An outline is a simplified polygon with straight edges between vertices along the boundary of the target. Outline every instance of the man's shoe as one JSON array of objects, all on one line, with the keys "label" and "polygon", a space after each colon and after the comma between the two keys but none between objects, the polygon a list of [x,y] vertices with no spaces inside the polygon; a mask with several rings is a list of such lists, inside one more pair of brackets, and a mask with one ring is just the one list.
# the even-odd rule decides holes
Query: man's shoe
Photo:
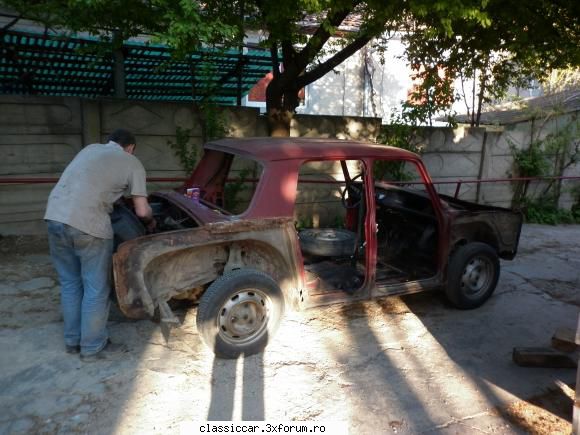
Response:
[{"label": "man's shoe", "polygon": [[109,339],[104,348],[100,351],[94,354],[86,355],[80,354],[80,359],[84,362],[94,362],[100,360],[105,360],[115,356],[119,355],[128,351],[127,347],[125,345],[117,343],[112,343]]},{"label": "man's shoe", "polygon": [[80,345],[71,346],[69,345],[65,345],[66,349],[66,353],[71,354],[79,354],[80,352]]}]

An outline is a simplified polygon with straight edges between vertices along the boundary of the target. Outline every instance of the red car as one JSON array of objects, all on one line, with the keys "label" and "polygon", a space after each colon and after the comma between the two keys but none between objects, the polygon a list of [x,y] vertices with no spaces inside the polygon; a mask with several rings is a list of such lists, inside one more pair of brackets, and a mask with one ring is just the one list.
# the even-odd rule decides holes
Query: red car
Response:
[{"label": "red car", "polygon": [[[120,308],[129,318],[141,318],[159,313],[162,322],[178,322],[168,303],[169,299],[186,297],[198,301],[197,324],[202,339],[219,356],[229,358],[260,352],[273,336],[286,308],[300,309],[334,303],[344,303],[385,296],[406,294],[443,288],[450,302],[461,310],[478,307],[492,295],[499,278],[501,258],[511,260],[516,254],[522,222],[522,214],[506,209],[469,203],[437,193],[419,156],[398,148],[344,140],[268,137],[243,139],[223,139],[205,144],[203,156],[185,185],[178,190],[152,193],[149,199],[158,223],[158,233],[146,235],[135,218],[124,212],[112,217],[117,236],[122,243],[114,256],[115,287]],[[392,173],[408,182],[392,181]]]}]

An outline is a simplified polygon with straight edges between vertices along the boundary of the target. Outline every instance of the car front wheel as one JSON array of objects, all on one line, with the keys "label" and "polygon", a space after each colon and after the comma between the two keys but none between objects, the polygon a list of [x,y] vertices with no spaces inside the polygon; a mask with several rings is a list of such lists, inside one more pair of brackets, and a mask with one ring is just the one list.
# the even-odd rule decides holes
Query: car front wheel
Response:
[{"label": "car front wheel", "polygon": [[478,242],[472,242],[458,248],[450,258],[446,294],[452,304],[461,309],[471,309],[479,307],[491,296],[495,289],[499,278],[500,270],[499,259],[495,250],[487,244]]},{"label": "car front wheel", "polygon": [[239,269],[225,274],[212,283],[201,298],[198,309],[196,322],[198,330],[202,339],[214,352],[218,357],[227,358],[236,358],[241,355],[250,355],[262,351],[266,346],[278,327],[284,311],[284,299],[282,291],[274,280],[265,273],[251,269]]}]

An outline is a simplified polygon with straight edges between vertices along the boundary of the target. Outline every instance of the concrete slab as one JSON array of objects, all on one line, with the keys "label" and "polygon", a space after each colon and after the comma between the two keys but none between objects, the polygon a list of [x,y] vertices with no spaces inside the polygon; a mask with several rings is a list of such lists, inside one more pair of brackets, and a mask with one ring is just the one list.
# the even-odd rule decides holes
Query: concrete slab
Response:
[{"label": "concrete slab", "polygon": [[[76,356],[64,353],[57,284],[43,240],[20,240],[16,249],[0,249],[0,410],[0,433],[68,432],[109,433],[178,433],[182,422],[215,420],[342,421],[356,434],[397,433],[515,433],[571,431],[572,401],[564,402],[562,413],[547,406],[566,385],[574,385],[576,371],[569,369],[521,368],[511,361],[513,347],[548,346],[557,327],[575,328],[580,304],[580,226],[553,227],[530,225],[524,227],[520,255],[512,262],[504,262],[499,285],[493,298],[477,311],[459,311],[450,307],[440,293],[422,294],[346,306],[341,305],[288,314],[272,344],[265,353],[233,361],[216,360],[200,340],[195,327],[195,309],[180,312],[184,324],[173,331],[167,343],[157,325],[148,321],[128,321],[115,311],[110,318],[111,338],[127,344],[130,352],[113,360],[84,365]],[[523,418],[522,407],[540,417],[536,419]]]}]

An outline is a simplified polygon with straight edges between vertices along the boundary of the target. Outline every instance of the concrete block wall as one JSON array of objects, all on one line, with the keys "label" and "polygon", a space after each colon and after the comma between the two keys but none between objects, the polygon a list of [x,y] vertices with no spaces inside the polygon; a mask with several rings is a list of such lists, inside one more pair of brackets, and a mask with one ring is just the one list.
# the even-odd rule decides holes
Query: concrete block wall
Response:
[{"label": "concrete block wall", "polygon": [[375,118],[352,117],[330,116],[303,115],[295,115],[291,124],[291,137],[308,137],[331,138],[359,140],[370,142],[375,142],[380,131],[381,125],[381,118]]},{"label": "concrete block wall", "polygon": [[[424,148],[423,159],[432,178],[441,181],[451,180],[504,179],[516,176],[512,147],[519,149],[527,149],[533,140],[542,139],[577,116],[568,114],[545,123],[541,129],[529,122],[516,123],[497,128],[459,127],[455,129],[447,128],[424,128],[420,130],[418,142]],[[458,197],[465,200],[509,208],[512,204],[515,182],[482,183],[478,186],[474,183],[463,183]],[[574,192],[580,188],[580,180],[570,180],[562,182],[562,192],[558,203],[561,208],[569,209],[576,201]],[[548,182],[534,182],[529,185],[528,196],[532,198],[540,196]],[[456,184],[443,184],[437,186],[438,192],[450,195],[454,195]],[[563,175],[572,176],[580,176],[580,165],[576,163],[568,168]]]},{"label": "concrete block wall", "polygon": [[[456,129],[448,128],[429,127],[422,129],[419,144],[423,149],[423,160],[432,178],[439,181],[470,180],[478,179],[482,163],[482,147],[485,130],[461,128]],[[477,201],[477,189],[476,184],[464,184],[461,189],[461,198],[470,201]],[[438,193],[453,195],[456,187],[454,184],[441,184],[437,186]]]},{"label": "concrete block wall", "polygon": [[[68,98],[35,99],[35,104],[27,104],[27,100],[19,97],[5,96],[0,99],[0,177],[12,175],[20,177],[57,177],[66,165],[81,148],[83,140],[83,128],[81,104],[80,99]],[[34,185],[8,185],[0,186],[0,234],[18,233],[23,234],[37,232],[42,223],[41,219],[52,185],[38,184]]]},{"label": "concrete block wall", "polygon": [[[87,100],[72,98],[1,96],[0,104],[0,177],[38,177],[57,178],[80,149],[87,144],[106,141],[107,136],[117,128],[127,128],[137,136],[136,156],[143,162],[149,177],[185,177],[180,163],[167,143],[175,141],[176,127],[191,129],[189,142],[199,146],[202,142],[201,124],[191,104],[146,102],[118,100]],[[23,184],[19,185],[0,185],[0,234],[20,234],[41,233],[45,231],[42,219],[48,195],[53,184]],[[258,109],[244,108],[224,111],[230,136],[264,136],[267,132],[266,122],[259,119]],[[147,186],[150,191],[173,187],[177,183],[151,183]]]},{"label": "concrete block wall", "polygon": [[[91,100],[72,98],[18,96],[0,96],[0,177],[32,177],[57,178],[76,154],[87,144],[105,141],[108,135],[117,128],[127,128],[137,136],[136,156],[143,162],[149,177],[182,177],[186,175],[167,142],[174,142],[177,127],[191,130],[189,142],[200,147],[203,141],[199,115],[191,104],[135,101],[109,99]],[[42,219],[52,184],[0,185],[0,235],[44,233],[45,229]],[[321,117],[309,115],[299,115],[292,123],[292,136],[333,137],[374,141],[380,127],[380,119],[364,118]],[[224,107],[225,122],[228,127],[227,137],[268,136],[267,120],[259,114],[259,109],[243,107]],[[177,183],[149,183],[147,190],[151,191],[175,187]]]},{"label": "concrete block wall", "polygon": [[[87,100],[75,98],[0,96],[0,177],[57,177],[83,145],[103,141],[114,129],[122,127],[132,130],[136,135],[138,144],[136,155],[143,162],[149,177],[184,177],[184,171],[167,142],[174,142],[177,127],[191,130],[189,142],[200,147],[202,143],[201,123],[198,114],[192,105],[187,103],[165,103],[121,100]],[[526,148],[532,139],[532,125],[528,122],[506,125],[502,130],[491,131],[480,128],[422,128],[417,141],[424,147],[423,158],[433,180],[465,180],[507,178],[513,174],[513,159],[510,146]],[[52,184],[23,184],[19,185],[0,185],[0,235],[40,233],[45,231],[42,218]],[[381,128],[381,119],[373,118],[303,115],[296,115],[291,124],[291,135],[295,137],[323,137],[360,140],[374,142]],[[243,107],[223,108],[229,137],[268,136],[267,122],[258,109]],[[483,184],[463,184],[460,193],[462,199],[501,206],[510,206],[513,193],[511,182]],[[575,201],[573,191],[580,188],[580,182],[576,180],[563,183],[560,205],[568,209]],[[540,133],[544,135],[561,124],[562,120],[550,119]],[[174,187],[177,183],[151,183],[148,187],[149,191]],[[439,192],[453,195],[455,184],[438,185]],[[580,175],[580,165],[576,164],[567,169],[564,175]],[[531,193],[540,192],[545,184],[531,186]],[[565,115],[577,120],[577,114]]]}]

